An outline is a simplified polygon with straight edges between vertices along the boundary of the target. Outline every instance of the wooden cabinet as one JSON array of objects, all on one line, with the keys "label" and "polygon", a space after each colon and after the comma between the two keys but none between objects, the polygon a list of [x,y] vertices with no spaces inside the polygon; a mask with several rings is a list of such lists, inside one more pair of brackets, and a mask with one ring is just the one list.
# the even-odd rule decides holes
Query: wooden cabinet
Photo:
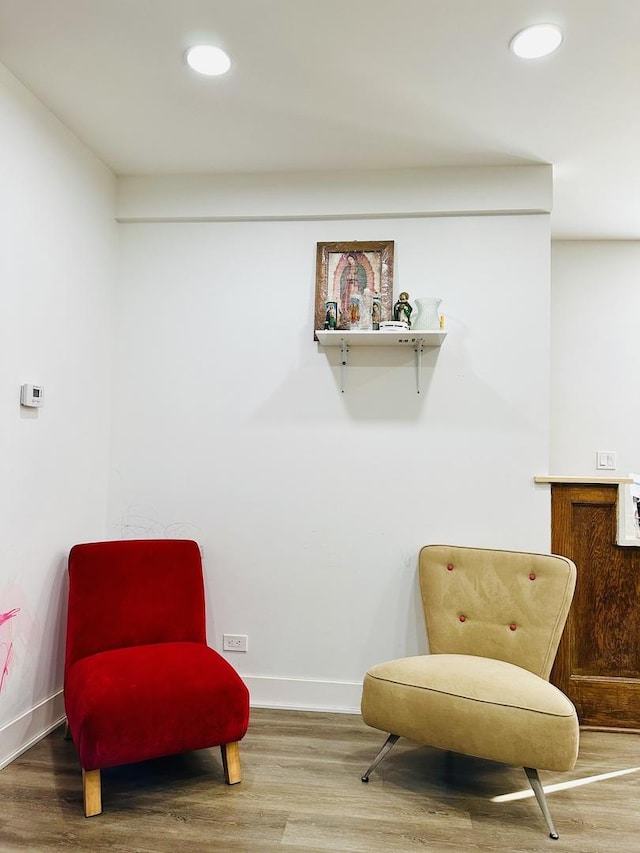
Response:
[{"label": "wooden cabinet", "polygon": [[550,680],[570,697],[576,706],[581,725],[587,727],[640,730],[640,548],[616,545],[616,510],[619,490],[617,484],[553,483],[551,489],[552,529],[552,552],[572,558],[577,567],[576,591]]}]

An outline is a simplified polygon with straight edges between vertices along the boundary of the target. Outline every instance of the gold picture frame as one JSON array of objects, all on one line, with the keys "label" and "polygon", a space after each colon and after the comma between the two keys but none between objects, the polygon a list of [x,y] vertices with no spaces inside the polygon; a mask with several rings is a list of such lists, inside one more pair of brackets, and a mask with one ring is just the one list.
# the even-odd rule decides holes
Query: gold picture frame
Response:
[{"label": "gold picture frame", "polygon": [[324,329],[347,330],[356,329],[369,330],[378,328],[378,323],[392,319],[394,241],[356,241],[352,242],[317,242],[314,339],[318,340],[315,331]]}]

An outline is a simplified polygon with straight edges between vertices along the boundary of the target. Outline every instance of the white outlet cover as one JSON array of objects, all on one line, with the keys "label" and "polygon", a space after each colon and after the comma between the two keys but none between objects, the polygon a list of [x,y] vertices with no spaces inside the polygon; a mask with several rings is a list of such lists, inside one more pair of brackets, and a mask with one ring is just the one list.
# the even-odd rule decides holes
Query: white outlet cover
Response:
[{"label": "white outlet cover", "polygon": [[248,635],[223,634],[223,651],[242,652],[248,652]]}]

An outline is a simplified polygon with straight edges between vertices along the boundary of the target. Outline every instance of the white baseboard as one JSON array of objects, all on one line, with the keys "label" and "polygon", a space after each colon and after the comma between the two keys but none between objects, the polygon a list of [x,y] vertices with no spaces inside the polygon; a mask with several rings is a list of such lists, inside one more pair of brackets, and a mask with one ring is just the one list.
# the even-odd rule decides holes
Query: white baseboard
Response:
[{"label": "white baseboard", "polygon": [[65,718],[63,694],[61,690],[0,728],[0,770],[44,737],[51,731],[63,722]]},{"label": "white baseboard", "polygon": [[303,710],[355,714],[360,713],[360,704],[362,689],[362,682],[333,682],[293,678],[282,678],[259,676],[241,676],[249,689],[252,707],[297,710]]}]

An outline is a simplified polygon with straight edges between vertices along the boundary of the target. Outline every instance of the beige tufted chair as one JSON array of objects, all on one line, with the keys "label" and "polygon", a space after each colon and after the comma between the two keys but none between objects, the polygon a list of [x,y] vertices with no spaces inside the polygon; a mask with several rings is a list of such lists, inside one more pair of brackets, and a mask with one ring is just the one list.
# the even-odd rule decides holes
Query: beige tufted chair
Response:
[{"label": "beige tufted chair", "polygon": [[560,556],[430,544],[420,550],[419,577],[431,654],[394,660],[374,666],[366,674],[363,685],[362,714],[365,724],[391,734],[361,780],[367,782],[371,773],[401,736],[421,744],[523,767],[554,839],[558,839],[537,770],[567,771],[575,767],[580,733],[575,708],[568,698],[548,680],[574,592],[576,569],[570,560]]}]

